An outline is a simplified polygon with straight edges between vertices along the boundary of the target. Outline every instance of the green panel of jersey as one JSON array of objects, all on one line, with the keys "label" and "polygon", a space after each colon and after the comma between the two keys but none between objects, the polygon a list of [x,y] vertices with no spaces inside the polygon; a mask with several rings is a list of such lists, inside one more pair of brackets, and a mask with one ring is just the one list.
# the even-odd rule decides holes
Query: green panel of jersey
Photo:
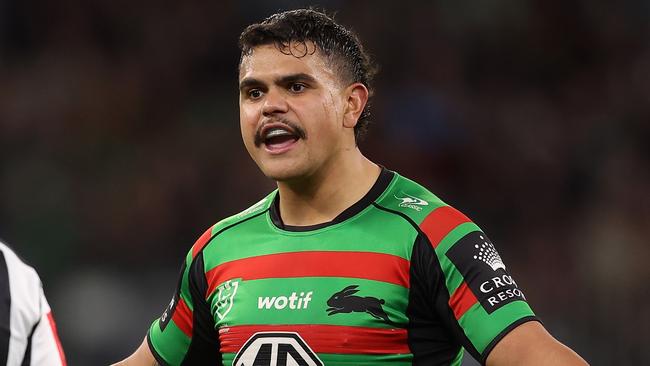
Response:
[{"label": "green panel of jersey", "polygon": [[279,210],[279,196],[276,190],[247,210],[220,222],[204,233],[188,254],[183,266],[176,294],[162,316],[152,324],[148,336],[149,346],[160,364],[179,365],[199,364],[248,365],[418,365],[460,365],[464,348],[483,363],[495,343],[517,325],[535,318],[522,293],[488,237],[465,216],[416,183],[384,168],[376,183],[364,197],[330,222],[307,227],[294,227],[283,224]]}]

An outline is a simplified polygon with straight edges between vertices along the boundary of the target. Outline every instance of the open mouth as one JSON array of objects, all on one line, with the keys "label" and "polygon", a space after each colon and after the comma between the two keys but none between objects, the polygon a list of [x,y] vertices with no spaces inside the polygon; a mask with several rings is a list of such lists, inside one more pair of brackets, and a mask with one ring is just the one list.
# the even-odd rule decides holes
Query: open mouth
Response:
[{"label": "open mouth", "polygon": [[261,143],[265,144],[266,149],[272,152],[281,152],[286,150],[298,140],[301,137],[287,126],[281,125],[283,126],[272,126],[263,130],[261,136]]},{"label": "open mouth", "polygon": [[329,312],[343,309],[343,307],[329,307],[325,310]]}]

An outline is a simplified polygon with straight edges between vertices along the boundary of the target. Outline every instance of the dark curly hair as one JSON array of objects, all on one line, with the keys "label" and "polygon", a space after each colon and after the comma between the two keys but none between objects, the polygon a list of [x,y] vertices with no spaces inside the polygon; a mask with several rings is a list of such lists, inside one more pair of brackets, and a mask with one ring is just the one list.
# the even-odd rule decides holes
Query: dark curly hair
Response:
[{"label": "dark curly hair", "polygon": [[[299,9],[279,13],[272,15],[260,23],[250,25],[240,34],[239,43],[241,51],[240,65],[244,57],[251,54],[255,47],[263,45],[274,44],[279,51],[297,57],[302,57],[314,53],[317,49],[308,47],[307,42],[312,42],[322,54],[336,70],[341,79],[348,84],[359,82],[367,87],[371,97],[373,93],[372,80],[377,71],[377,67],[372,62],[356,35],[349,30],[334,21],[333,18],[322,12],[312,9]],[[371,104],[367,103],[354,129],[355,139],[358,143],[365,133],[369,122]],[[296,53],[295,48],[290,47],[291,42],[298,42],[303,44],[304,53]]]}]

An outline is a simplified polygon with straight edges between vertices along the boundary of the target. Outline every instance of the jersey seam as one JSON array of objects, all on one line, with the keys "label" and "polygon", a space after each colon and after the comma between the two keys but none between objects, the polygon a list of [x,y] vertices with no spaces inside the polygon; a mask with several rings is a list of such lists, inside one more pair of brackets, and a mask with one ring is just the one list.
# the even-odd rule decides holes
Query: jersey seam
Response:
[{"label": "jersey seam", "polygon": [[28,338],[28,342],[24,352],[23,359],[21,365],[22,366],[27,366],[31,364],[31,354],[33,341],[33,337],[36,329],[39,325],[41,321],[40,319],[38,320],[34,326],[33,326]]},{"label": "jersey seam", "polygon": [[[210,321],[212,330],[216,326],[210,309],[210,305],[205,296],[208,287],[204,269],[204,256],[201,250],[193,260],[188,271],[188,284],[190,296],[193,305],[192,314],[192,335],[189,346],[181,364],[182,365],[195,363],[197,355],[201,355],[201,350],[194,351],[195,348],[201,346],[200,342],[206,338],[194,338],[197,334],[198,324],[201,324],[199,316],[209,312],[206,321]],[[214,333],[214,338],[219,345],[218,334]]]},{"label": "jersey seam", "polygon": [[416,224],[414,220],[407,215],[401,212],[396,210],[390,209],[381,205],[376,202],[372,202],[372,205],[381,210],[401,217],[403,219],[407,221],[416,231],[419,235],[424,235],[423,231],[420,228],[418,224]]},{"label": "jersey seam", "polygon": [[212,240],[224,232],[238,225],[245,223],[245,222],[264,214],[269,211],[269,207],[264,210],[259,212],[258,213],[231,224],[219,230],[215,233],[211,235],[209,239],[207,240],[205,245],[195,254],[190,266],[198,256],[201,253],[210,245]]}]

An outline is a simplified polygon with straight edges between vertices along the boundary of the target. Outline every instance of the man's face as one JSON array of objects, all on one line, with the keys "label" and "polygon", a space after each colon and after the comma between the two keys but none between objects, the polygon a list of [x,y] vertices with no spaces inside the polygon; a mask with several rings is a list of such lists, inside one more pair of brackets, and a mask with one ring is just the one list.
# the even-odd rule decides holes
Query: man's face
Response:
[{"label": "man's face", "polygon": [[307,53],[303,58],[280,52],[274,45],[257,46],[251,54],[244,57],[240,66],[239,81],[240,85],[240,125],[244,143],[249,153],[265,175],[277,181],[288,181],[312,176],[324,167],[333,166],[343,150],[355,147],[353,128],[344,127],[343,119],[346,103],[345,88],[325,58],[321,56],[312,43],[303,44],[291,43],[294,53],[300,55]]}]

